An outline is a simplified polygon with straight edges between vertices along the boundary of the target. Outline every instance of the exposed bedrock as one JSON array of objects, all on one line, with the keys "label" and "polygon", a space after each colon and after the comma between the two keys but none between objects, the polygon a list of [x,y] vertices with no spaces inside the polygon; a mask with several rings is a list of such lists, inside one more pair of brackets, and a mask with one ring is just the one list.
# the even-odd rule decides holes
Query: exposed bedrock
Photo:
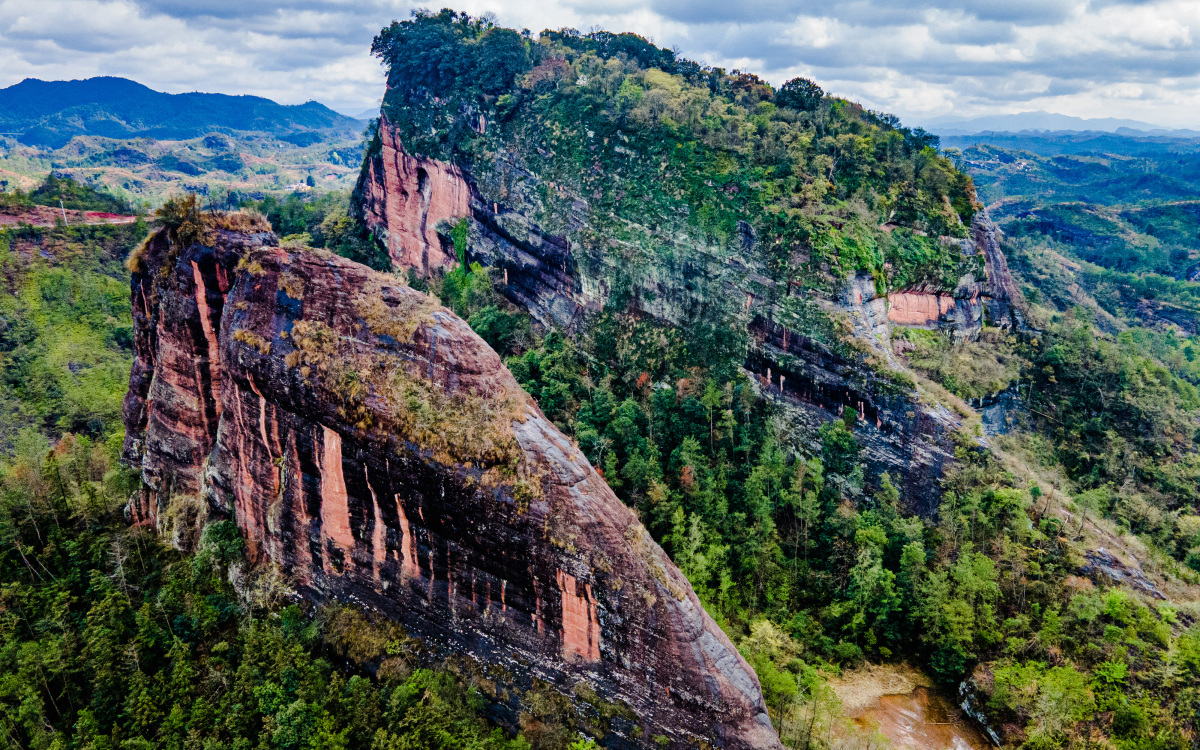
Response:
[{"label": "exposed bedrock", "polygon": [[569,695],[583,682],[604,702],[627,706],[636,719],[613,718],[603,745],[639,747],[664,734],[674,747],[779,748],[754,673],[702,608],[690,585],[577,449],[549,423],[492,351],[464,322],[398,280],[322,251],[274,248],[275,237],[261,227],[225,232],[210,226],[207,239],[177,252],[158,234],[143,251],[132,283],[137,328],[136,359],[126,406],[127,457],[141,465],[145,489],[130,509],[135,521],[156,527],[185,545],[204,515],[233,516],[243,531],[253,560],[274,563],[312,598],[353,598],[397,620],[435,652],[468,654],[519,688],[539,678]]},{"label": "exposed bedrock", "polygon": [[[713,248],[690,238],[624,221],[622,235],[651,238],[641,244],[597,232],[586,199],[563,194],[561,187],[543,181],[503,151],[486,180],[503,183],[507,202],[487,201],[469,173],[431,160],[408,156],[386,117],[381,120],[381,154],[369,162],[360,179],[358,211],[370,228],[392,248],[408,248],[432,239],[412,234],[411,224],[380,208],[391,205],[393,193],[411,194],[419,188],[409,163],[421,163],[426,174],[445,175],[431,184],[435,203],[441,190],[449,197],[443,203],[467,207],[447,221],[470,217],[469,259],[498,269],[505,281],[503,292],[542,325],[574,328],[605,306],[619,285],[637,311],[673,325],[690,325],[702,319],[745,327],[751,341],[745,367],[765,391],[779,399],[799,440],[812,439],[819,424],[839,417],[847,406],[863,414],[859,433],[874,477],[887,470],[898,481],[909,508],[928,514],[936,510],[939,481],[954,452],[950,435],[962,421],[956,413],[920,403],[913,391],[901,388],[859,361],[839,356],[813,338],[798,310],[809,304],[849,320],[856,336],[875,351],[877,360],[895,365],[890,338],[894,327],[915,327],[942,331],[959,341],[977,336],[983,324],[1016,326],[1013,283],[999,246],[998,231],[984,211],[978,215],[962,245],[964,255],[984,254],[985,282],[965,275],[953,291],[914,288],[879,294],[868,274],[848,280],[841,295],[832,300],[806,296],[800,288],[776,283],[758,261],[753,230],[745,224],[740,248]],[[538,186],[564,196],[560,235],[547,232],[533,220],[544,207]],[[432,274],[439,266],[409,262],[410,252],[391,250],[395,266]],[[457,261],[442,235],[441,268],[447,268]]]},{"label": "exposed bedrock", "polygon": [[439,161],[410,155],[400,145],[390,124],[382,117],[380,125],[381,148],[379,153],[364,165],[363,180],[378,188],[362,193],[363,204],[360,208],[380,230],[377,234],[385,246],[396,268],[413,269],[424,276],[433,270],[446,267],[455,260],[453,253],[445,251],[436,230],[441,222],[460,218],[468,213],[471,192],[460,169]]}]

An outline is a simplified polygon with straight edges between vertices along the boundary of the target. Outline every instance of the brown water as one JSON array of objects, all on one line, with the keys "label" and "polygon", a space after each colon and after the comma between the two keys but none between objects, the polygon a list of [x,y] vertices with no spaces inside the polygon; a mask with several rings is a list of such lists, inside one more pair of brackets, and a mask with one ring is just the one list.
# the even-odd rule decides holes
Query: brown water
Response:
[{"label": "brown water", "polygon": [[854,720],[864,728],[877,727],[892,743],[899,750],[992,750],[992,745],[976,728],[968,717],[956,706],[940,694],[925,687],[917,687],[909,694],[881,696],[877,705],[863,710]]}]

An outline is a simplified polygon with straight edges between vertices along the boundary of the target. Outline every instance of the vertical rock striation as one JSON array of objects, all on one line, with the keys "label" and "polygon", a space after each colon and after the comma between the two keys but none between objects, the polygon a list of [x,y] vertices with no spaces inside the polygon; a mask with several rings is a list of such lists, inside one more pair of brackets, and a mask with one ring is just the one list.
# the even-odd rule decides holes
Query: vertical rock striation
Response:
[{"label": "vertical rock striation", "polygon": [[358,208],[369,217],[369,224],[380,229],[378,235],[386,247],[395,268],[412,269],[424,276],[436,269],[447,267],[455,261],[453,254],[444,249],[437,233],[438,224],[467,216],[471,192],[460,169],[439,161],[410,155],[403,149],[386,117],[381,117],[379,126],[380,140],[379,152],[365,162],[364,169],[367,184],[380,187],[363,193],[363,205]]},{"label": "vertical rock striation", "polygon": [[144,491],[130,506],[135,521],[154,525],[183,545],[203,515],[233,516],[243,531],[253,560],[272,562],[313,597],[353,598],[394,618],[437,653],[467,653],[519,688],[538,680],[630,709],[611,723],[605,746],[641,746],[660,734],[674,747],[779,748],[753,671],[703,610],[690,585],[574,446],[548,422],[491,350],[467,325],[427,297],[380,273],[322,251],[279,248],[261,225],[231,231],[232,219],[209,221],[205,240],[178,250],[158,233],[139,254],[132,284],[137,327],[136,360],[126,403],[127,457],[141,465]]},{"label": "vertical rock striation", "polygon": [[[249,250],[276,241],[267,222],[238,216],[212,220],[209,231],[213,240],[206,245],[195,244],[179,252],[162,232],[152,235],[135,253],[131,288],[134,330],[135,358],[122,411],[126,430],[124,454],[127,461],[142,468],[143,485],[132,509],[136,522],[155,526],[180,546],[185,546],[189,531],[205,510],[199,503],[204,463],[215,443],[221,412],[222,359],[218,337],[226,294],[232,284],[232,269]],[[160,508],[171,511],[160,519]]]}]

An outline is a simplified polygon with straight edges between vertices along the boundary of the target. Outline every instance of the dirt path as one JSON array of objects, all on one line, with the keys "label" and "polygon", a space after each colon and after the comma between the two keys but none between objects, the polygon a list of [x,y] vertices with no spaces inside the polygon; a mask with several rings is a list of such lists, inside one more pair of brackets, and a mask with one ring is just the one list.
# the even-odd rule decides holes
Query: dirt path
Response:
[{"label": "dirt path", "polygon": [[[54,226],[63,220],[64,211],[59,208],[44,206],[32,206],[14,213],[0,213],[0,226],[13,226],[24,224],[41,227]],[[67,225],[93,225],[134,223],[138,220],[137,216],[114,214],[110,213],[67,209],[65,212]]]},{"label": "dirt path", "polygon": [[970,719],[956,706],[931,688],[918,687],[909,694],[883,696],[876,707],[867,709],[853,719],[862,727],[875,727],[890,740],[897,750],[991,750],[992,746],[976,728]]}]

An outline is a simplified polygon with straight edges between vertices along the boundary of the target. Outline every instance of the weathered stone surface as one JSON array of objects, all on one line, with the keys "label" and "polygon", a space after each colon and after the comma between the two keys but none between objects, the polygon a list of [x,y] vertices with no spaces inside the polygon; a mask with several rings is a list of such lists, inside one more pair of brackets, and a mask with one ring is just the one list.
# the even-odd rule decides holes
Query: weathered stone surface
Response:
[{"label": "weathered stone surface", "polygon": [[[750,339],[745,370],[781,401],[797,440],[812,440],[820,423],[838,418],[847,405],[864,414],[860,441],[865,442],[873,477],[886,470],[899,484],[908,507],[929,514],[937,508],[940,478],[955,453],[949,436],[961,422],[960,415],[921,403],[912,391],[901,391],[862,363],[839,357],[803,334],[784,312],[797,289],[776,283],[755,259],[753,230],[746,224],[740,248],[711,248],[693,238],[673,236],[628,222],[628,233],[651,236],[660,249],[652,254],[615,237],[596,239],[586,199],[575,196],[562,222],[566,237],[546,232],[530,218],[538,214],[540,179],[509,155],[501,153],[496,172],[503,175],[508,204],[484,201],[468,174],[455,171],[455,181],[433,187],[458,197],[462,195],[462,179],[472,192],[464,213],[470,220],[469,258],[499,270],[507,281],[502,291],[541,324],[574,328],[609,301],[611,279],[626,279],[630,304],[640,312],[672,325],[694,325],[702,318],[745,328]],[[831,313],[848,317],[857,335],[886,362],[897,366],[890,340],[893,326],[913,326],[942,331],[959,340],[977,337],[986,313],[992,325],[1011,323],[1014,291],[994,225],[983,211],[972,226],[972,239],[962,240],[964,255],[983,254],[990,280],[981,284],[967,274],[951,295],[943,290],[907,289],[880,296],[870,275],[850,279],[839,299],[815,302]],[[374,232],[391,243],[410,232],[409,225],[373,208],[387,202],[393,192],[412,194],[418,186],[401,158],[385,158],[363,172],[358,189],[365,203],[357,209]],[[404,149],[384,120],[384,154]],[[438,265],[401,262],[398,266],[426,273],[438,270]],[[443,253],[442,269],[457,261]]]},{"label": "weathered stone surface", "polygon": [[966,715],[970,717],[996,747],[1003,747],[1007,741],[1024,740],[1024,734],[1020,729],[1014,726],[995,728],[989,723],[984,708],[995,690],[995,678],[990,664],[984,663],[976,666],[972,672],[959,686],[959,696],[960,706]]},{"label": "weathered stone surface", "polygon": [[961,425],[962,417],[949,409],[916,403],[909,391],[898,388],[882,375],[840,356],[810,338],[796,334],[781,324],[757,316],[751,323],[751,347],[746,369],[764,396],[775,400],[791,439],[807,446],[811,454],[819,454],[821,448],[817,433],[822,424],[842,417],[846,408],[853,408],[859,416],[854,435],[862,447],[863,464],[868,479],[874,482],[886,471],[900,491],[907,510],[932,518],[939,505],[938,489],[943,472],[954,460],[953,432]]},{"label": "weathered stone surface", "polygon": [[1099,578],[1105,578],[1119,585],[1124,584],[1158,600],[1166,600],[1166,596],[1159,591],[1152,580],[1148,578],[1135,559],[1134,565],[1128,565],[1101,546],[1094,550],[1089,549],[1084,552],[1086,562],[1080,569],[1081,574]]},{"label": "weathered stone surface", "polygon": [[888,320],[893,323],[909,327],[936,328],[939,320],[956,306],[955,298],[951,295],[945,294],[906,291],[890,293],[887,297],[888,303]]},{"label": "weathered stone surface", "polygon": [[[196,245],[181,252],[173,250],[162,233],[155,234],[138,253],[140,268],[133,274],[132,288],[135,358],[123,409],[126,432],[124,455],[129,462],[142,465],[143,487],[133,510],[138,522],[154,525],[184,547],[188,532],[204,509],[196,503],[202,485],[202,465],[214,445],[220,416],[221,357],[217,335],[234,264],[249,249],[277,241],[264,220],[258,223],[242,220],[239,232],[213,227],[213,248]],[[172,509],[170,517],[159,518],[159,507]]]},{"label": "weathered stone surface", "polygon": [[982,291],[985,306],[987,307],[990,321],[996,326],[1018,328],[1024,324],[1018,302],[1020,298],[1004,255],[999,245],[1000,231],[988,214],[986,210],[982,208],[972,226],[972,238],[975,245],[984,255],[987,280]]},{"label": "weathered stone surface", "polygon": [[402,148],[385,116],[381,116],[380,124],[381,152],[364,165],[368,184],[382,189],[364,191],[364,205],[360,208],[368,215],[371,226],[387,228],[379,233],[396,268],[411,268],[427,276],[432,270],[447,267],[455,261],[454,255],[443,248],[436,229],[440,222],[458,219],[468,214],[470,190],[459,168],[439,161],[412,156]]},{"label": "weathered stone surface", "polygon": [[778,748],[754,673],[703,609],[687,581],[573,445],[548,422],[491,350],[462,320],[390,277],[321,251],[276,248],[269,233],[224,233],[175,253],[160,234],[149,243],[133,281],[138,356],[126,405],[127,457],[140,462],[146,489],[130,509],[135,519],[185,538],[194,514],[232,515],[243,530],[253,559],[275,563],[311,596],[352,598],[395,618],[434,651],[467,654],[526,686],[536,677],[569,694],[582,681],[603,700],[632,708],[641,732],[630,721],[614,721],[604,744],[615,747],[646,744],[664,734],[674,747]]}]

